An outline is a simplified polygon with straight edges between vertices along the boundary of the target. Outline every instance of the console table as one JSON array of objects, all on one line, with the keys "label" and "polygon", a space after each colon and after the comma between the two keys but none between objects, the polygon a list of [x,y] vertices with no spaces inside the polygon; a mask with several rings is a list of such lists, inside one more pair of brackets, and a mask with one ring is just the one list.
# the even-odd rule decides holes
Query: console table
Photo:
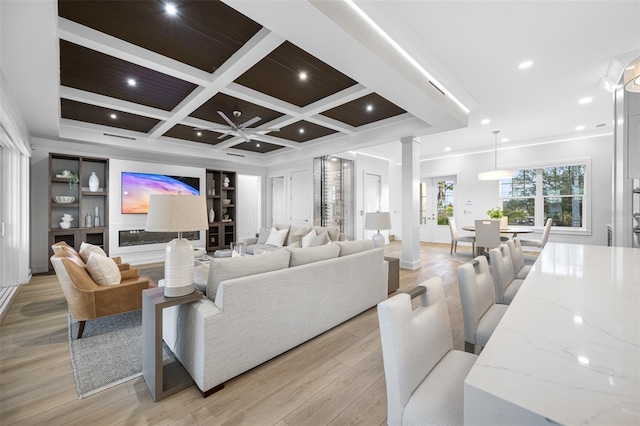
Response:
[{"label": "console table", "polygon": [[182,365],[176,360],[163,366],[163,341],[162,336],[163,320],[162,309],[196,301],[203,297],[202,292],[196,291],[188,295],[177,297],[164,297],[164,287],[158,287],[142,291],[143,362],[142,370],[145,381],[155,401],[161,400],[192,385],[194,382]]},{"label": "console table", "polygon": [[399,288],[399,258],[389,257],[385,256],[384,258],[388,263],[388,294],[389,294],[395,291]]}]

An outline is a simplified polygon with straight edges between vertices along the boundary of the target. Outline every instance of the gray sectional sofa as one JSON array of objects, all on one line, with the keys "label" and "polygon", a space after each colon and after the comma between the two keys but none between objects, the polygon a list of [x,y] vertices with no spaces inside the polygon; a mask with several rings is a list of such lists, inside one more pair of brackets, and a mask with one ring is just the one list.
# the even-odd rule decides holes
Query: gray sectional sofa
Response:
[{"label": "gray sectional sofa", "polygon": [[205,297],[201,301],[164,310],[163,338],[193,378],[198,387],[205,395],[218,388],[230,379],[318,335],[376,305],[387,297],[387,265],[381,248],[375,248],[370,240],[338,242],[310,248],[287,248],[255,256],[213,259],[210,265]]}]

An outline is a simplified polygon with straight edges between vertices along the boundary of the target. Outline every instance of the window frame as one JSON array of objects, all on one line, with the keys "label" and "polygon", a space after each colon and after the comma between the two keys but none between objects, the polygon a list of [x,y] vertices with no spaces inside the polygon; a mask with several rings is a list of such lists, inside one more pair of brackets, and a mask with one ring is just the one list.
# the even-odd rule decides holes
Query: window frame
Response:
[{"label": "window frame", "polygon": [[[543,195],[543,169],[555,167],[584,166],[584,178],[582,198],[582,227],[553,226],[554,234],[581,235],[592,235],[591,200],[591,171],[592,169],[591,158],[578,158],[564,161],[549,162],[530,164],[525,164],[509,167],[513,170],[536,170],[536,194],[534,197],[534,203],[535,213],[533,230],[543,230],[545,222],[544,211],[544,200],[546,196]],[[502,180],[498,181],[498,197],[502,206],[504,201],[512,197],[502,197]],[[524,197],[514,197],[515,200]],[[531,226],[529,225],[517,225],[520,226]]]}]

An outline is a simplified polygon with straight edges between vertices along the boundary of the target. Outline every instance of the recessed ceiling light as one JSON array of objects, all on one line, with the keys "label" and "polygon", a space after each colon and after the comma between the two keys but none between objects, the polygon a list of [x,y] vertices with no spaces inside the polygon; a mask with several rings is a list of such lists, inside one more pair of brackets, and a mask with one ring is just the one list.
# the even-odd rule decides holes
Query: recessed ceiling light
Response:
[{"label": "recessed ceiling light", "polygon": [[490,123],[490,119],[486,118],[480,121],[482,122],[479,122],[483,125],[486,125]]},{"label": "recessed ceiling light", "polygon": [[110,118],[115,119],[117,118],[117,115],[115,113],[111,113],[110,116]]},{"label": "recessed ceiling light", "polygon": [[202,132],[197,132],[196,135],[198,136],[202,136]]},{"label": "recessed ceiling light", "polygon": [[578,360],[581,364],[588,365],[590,363],[588,358],[583,356],[579,356],[578,359]]},{"label": "recessed ceiling light", "polygon": [[584,130],[585,128],[585,126],[583,125],[580,125],[576,126],[575,130],[578,131]]},{"label": "recessed ceiling light", "polygon": [[583,97],[585,98],[581,98],[579,101],[580,104],[586,104],[591,102],[592,100],[592,98],[590,97]]},{"label": "recessed ceiling light", "polygon": [[165,6],[165,11],[168,15],[173,16],[175,16],[177,13],[177,9],[175,5],[170,3],[167,3]]},{"label": "recessed ceiling light", "polygon": [[299,131],[300,134],[304,134],[305,131],[304,128],[300,128]]},{"label": "recessed ceiling light", "polygon": [[366,107],[366,111],[369,112],[373,111],[373,105],[369,104]]},{"label": "recessed ceiling light", "polygon": [[304,81],[305,80],[307,79],[307,73],[305,72],[300,72],[299,75],[299,79]]},{"label": "recessed ceiling light", "polygon": [[503,138],[502,137],[501,142],[502,142],[504,143],[509,141],[509,138],[505,138],[507,137]]},{"label": "recessed ceiling light", "polygon": [[137,82],[136,80],[132,78],[128,78],[127,80],[127,84],[130,86],[136,86]]},{"label": "recessed ceiling light", "polygon": [[256,147],[260,147],[260,143],[256,143]]},{"label": "recessed ceiling light", "polygon": [[446,152],[451,151],[451,147],[445,147],[445,149],[444,149]]},{"label": "recessed ceiling light", "polygon": [[526,69],[531,67],[533,63],[532,61],[528,60],[529,61],[525,61],[519,64],[518,67],[520,69]]}]

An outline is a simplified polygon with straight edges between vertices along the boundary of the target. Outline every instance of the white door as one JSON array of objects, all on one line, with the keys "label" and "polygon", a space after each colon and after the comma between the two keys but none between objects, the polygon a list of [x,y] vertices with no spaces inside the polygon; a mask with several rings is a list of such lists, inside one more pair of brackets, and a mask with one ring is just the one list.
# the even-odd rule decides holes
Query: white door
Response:
[{"label": "white door", "polygon": [[292,172],[290,176],[290,224],[295,225],[308,227],[312,225],[313,197],[313,182],[312,171],[307,170]]},{"label": "white door", "polygon": [[[366,221],[366,214],[370,212],[377,212],[382,210],[381,202],[382,184],[380,175],[365,173],[364,186],[364,201],[363,208],[364,214],[362,223],[364,228],[364,225]],[[378,232],[375,230],[368,230],[364,229],[363,234],[364,239],[371,239],[372,236]]]},{"label": "white door", "polygon": [[237,217],[237,239],[240,240],[244,238],[255,236],[260,229],[261,221],[261,176],[238,175],[237,192],[238,199],[236,204],[239,205]]},{"label": "white door", "polygon": [[427,242],[446,243],[450,242],[450,234],[447,217],[452,214],[454,206],[454,190],[457,179],[456,176],[440,176],[431,178],[422,178],[420,188],[420,207],[421,211],[420,216],[420,241]]},{"label": "white door", "polygon": [[8,240],[5,236],[5,223],[6,217],[4,208],[5,202],[5,198],[8,196],[6,191],[8,188],[7,182],[8,182],[6,170],[7,164],[4,163],[4,151],[5,149],[0,142],[0,165],[2,166],[0,170],[0,250],[0,271],[4,271],[0,275],[0,287],[5,286],[5,281],[6,279],[8,284],[8,276],[10,268],[10,259],[4,254],[9,252],[4,246],[8,244]]},{"label": "white door", "polygon": [[272,222],[270,225],[275,224],[282,224],[286,223],[286,211],[285,190],[285,186],[284,184],[285,180],[284,176],[271,178],[271,194],[272,212],[271,216]]}]

